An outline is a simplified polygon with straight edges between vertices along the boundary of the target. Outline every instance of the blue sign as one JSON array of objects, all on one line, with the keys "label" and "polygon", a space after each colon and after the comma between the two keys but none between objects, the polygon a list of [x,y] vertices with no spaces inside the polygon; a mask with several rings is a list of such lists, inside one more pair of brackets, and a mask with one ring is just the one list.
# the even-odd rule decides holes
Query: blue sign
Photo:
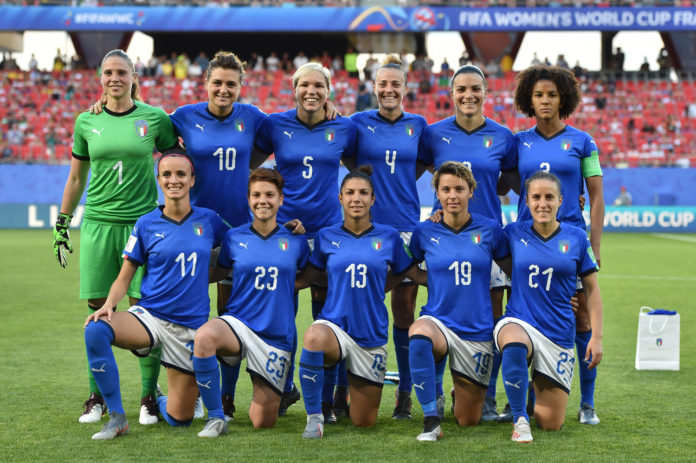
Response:
[{"label": "blue sign", "polygon": [[688,31],[696,29],[696,8],[641,8],[470,8],[425,6],[409,8],[379,6],[354,8],[294,7],[273,8],[245,7],[224,8],[212,7],[118,7],[1,6],[0,11],[0,30],[134,31],[219,32],[298,32],[414,32],[437,31],[557,31],[580,30],[635,30]]}]

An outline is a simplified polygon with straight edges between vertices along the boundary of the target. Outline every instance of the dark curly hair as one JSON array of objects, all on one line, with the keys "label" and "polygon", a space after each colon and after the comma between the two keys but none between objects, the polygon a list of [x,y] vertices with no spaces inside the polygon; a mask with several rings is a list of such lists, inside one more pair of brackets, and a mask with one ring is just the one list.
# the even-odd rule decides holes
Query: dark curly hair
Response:
[{"label": "dark curly hair", "polygon": [[532,105],[532,96],[534,87],[537,82],[541,80],[549,80],[556,84],[560,97],[559,115],[561,119],[565,119],[569,117],[577,107],[581,99],[581,95],[578,82],[572,72],[566,69],[554,66],[542,66],[532,66],[519,73],[516,78],[517,85],[514,94],[514,104],[518,111],[529,117],[535,117],[535,112]]}]

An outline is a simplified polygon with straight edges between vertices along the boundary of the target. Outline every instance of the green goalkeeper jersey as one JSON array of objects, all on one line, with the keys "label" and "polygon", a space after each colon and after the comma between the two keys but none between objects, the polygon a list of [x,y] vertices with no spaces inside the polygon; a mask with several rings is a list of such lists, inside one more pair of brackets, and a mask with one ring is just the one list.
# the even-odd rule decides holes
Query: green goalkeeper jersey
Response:
[{"label": "green goalkeeper jersey", "polygon": [[102,113],[97,115],[86,112],[79,115],[76,121],[74,134],[73,155],[77,159],[90,162],[91,176],[88,188],[84,216],[85,222],[112,223],[134,223],[138,218],[154,209],[158,199],[153,160],[154,149],[161,151],[171,148],[178,142],[168,115],[161,109],[137,101],[133,108],[123,113],[113,113],[105,108]]}]

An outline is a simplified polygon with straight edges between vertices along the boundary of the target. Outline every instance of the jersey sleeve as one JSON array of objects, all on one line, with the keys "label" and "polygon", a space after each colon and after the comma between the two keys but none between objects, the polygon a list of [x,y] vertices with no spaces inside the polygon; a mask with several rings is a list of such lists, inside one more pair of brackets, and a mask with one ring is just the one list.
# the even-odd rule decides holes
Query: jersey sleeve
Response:
[{"label": "jersey sleeve", "polygon": [[423,224],[419,224],[413,232],[409,243],[408,248],[414,260],[418,262],[422,262],[425,258],[424,251],[422,248]]},{"label": "jersey sleeve", "polygon": [[220,246],[229,228],[222,218],[215,212],[211,217],[211,222],[213,226],[214,234],[214,240],[213,247],[217,247]]},{"label": "jersey sleeve", "polygon": [[407,252],[405,244],[396,230],[394,230],[391,237],[393,244],[393,255],[390,264],[393,274],[398,275],[403,273],[409,269],[415,263]]},{"label": "jersey sleeve", "polygon": [[180,108],[176,108],[169,116],[170,120],[173,126],[174,130],[177,135],[181,133],[181,129],[184,117],[183,110]]},{"label": "jersey sleeve", "polygon": [[326,270],[326,257],[322,250],[322,243],[323,241],[321,232],[316,235],[314,243],[314,249],[311,254],[309,258],[309,264],[321,270]]},{"label": "jersey sleeve", "polygon": [[351,158],[355,156],[356,151],[357,147],[357,129],[355,124],[352,120],[348,118],[344,118],[346,124],[348,141],[347,142],[346,147],[343,152],[342,157],[347,157]]},{"label": "jersey sleeve", "polygon": [[160,152],[174,147],[178,142],[178,138],[175,133],[172,121],[165,111],[159,108],[156,108],[155,114],[158,119],[158,130],[155,142],[156,147]]},{"label": "jersey sleeve", "polygon": [[73,145],[72,154],[76,159],[85,161],[89,160],[89,154],[87,142],[83,135],[84,113],[77,117],[75,124],[73,138]]},{"label": "jersey sleeve", "polygon": [[142,265],[146,262],[146,255],[145,244],[143,238],[146,227],[144,222],[142,219],[138,219],[130,235],[123,252],[123,257],[139,266]]},{"label": "jersey sleeve", "polygon": [[424,129],[419,141],[418,155],[417,160],[429,166],[433,165],[434,161],[432,141],[432,126],[428,126],[424,128]]},{"label": "jersey sleeve", "polygon": [[299,240],[300,247],[300,251],[297,262],[297,266],[298,270],[302,270],[306,267],[309,260],[310,255],[310,251],[309,246],[306,239],[301,236]]},{"label": "jersey sleeve", "polygon": [[231,248],[231,244],[233,241],[232,230],[228,230],[225,234],[221,244],[221,248],[217,263],[220,267],[227,268],[233,268],[233,258],[234,260],[233,252]]},{"label": "jersey sleeve", "polygon": [[253,105],[249,105],[249,110],[252,117],[254,121],[255,132],[254,132],[256,140],[256,136],[257,137],[261,127],[268,116],[265,112]]},{"label": "jersey sleeve", "polygon": [[599,158],[599,151],[596,143],[590,135],[586,135],[582,158],[582,172],[584,178],[595,176],[603,176]]},{"label": "jersey sleeve", "polygon": [[492,257],[495,259],[502,259],[509,256],[511,254],[509,242],[501,227],[496,225],[493,226],[493,236]]},{"label": "jersey sleeve", "polygon": [[512,171],[517,169],[518,160],[517,151],[517,141],[514,135],[509,131],[507,138],[507,148],[503,156],[501,163],[501,171]]},{"label": "jersey sleeve", "polygon": [[271,135],[272,121],[271,117],[266,117],[261,123],[259,128],[256,134],[255,142],[255,146],[265,152],[269,154],[274,152],[273,141]]},{"label": "jersey sleeve", "polygon": [[581,251],[581,256],[579,262],[578,274],[582,277],[586,276],[590,274],[599,270],[589,239],[590,238],[584,237],[586,249],[587,250]]}]

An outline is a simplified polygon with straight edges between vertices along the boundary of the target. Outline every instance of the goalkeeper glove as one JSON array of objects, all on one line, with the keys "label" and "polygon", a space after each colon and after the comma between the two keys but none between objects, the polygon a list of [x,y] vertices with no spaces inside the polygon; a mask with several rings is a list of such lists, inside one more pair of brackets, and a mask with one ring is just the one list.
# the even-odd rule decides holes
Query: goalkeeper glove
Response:
[{"label": "goalkeeper glove", "polygon": [[61,267],[65,268],[67,265],[66,251],[72,253],[73,249],[68,230],[73,216],[62,213],[60,213],[56,221],[53,232],[53,247],[54,253]]}]

